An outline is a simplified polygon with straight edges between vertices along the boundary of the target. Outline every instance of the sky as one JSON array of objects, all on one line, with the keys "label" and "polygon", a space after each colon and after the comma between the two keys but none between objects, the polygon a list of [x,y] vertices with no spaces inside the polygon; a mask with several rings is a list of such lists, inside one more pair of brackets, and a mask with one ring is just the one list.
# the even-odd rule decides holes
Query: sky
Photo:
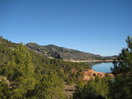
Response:
[{"label": "sky", "polygon": [[25,44],[29,42],[35,42],[42,45],[54,44],[63,47],[80,50],[81,51],[88,52],[105,56],[118,55],[121,51],[121,49],[127,46],[125,41],[128,35],[132,37],[132,0],[0,0],[0,36],[2,36],[10,41],[18,43],[22,42]]}]

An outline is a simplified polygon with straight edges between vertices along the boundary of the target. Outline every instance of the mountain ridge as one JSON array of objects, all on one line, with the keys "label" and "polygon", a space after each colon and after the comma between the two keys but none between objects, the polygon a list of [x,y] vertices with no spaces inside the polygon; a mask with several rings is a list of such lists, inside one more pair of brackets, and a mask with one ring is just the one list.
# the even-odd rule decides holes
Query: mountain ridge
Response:
[{"label": "mountain ridge", "polygon": [[47,45],[43,46],[44,45],[38,45],[37,43],[31,42],[29,43],[27,43],[26,46],[27,47],[31,50],[42,55],[46,56],[50,58],[61,59],[68,61],[76,61],[91,60],[106,60],[107,58],[110,59],[114,59],[110,56],[111,57],[104,57],[100,55],[90,53],[77,50],[63,47],[60,47],[56,45],[52,44]]}]

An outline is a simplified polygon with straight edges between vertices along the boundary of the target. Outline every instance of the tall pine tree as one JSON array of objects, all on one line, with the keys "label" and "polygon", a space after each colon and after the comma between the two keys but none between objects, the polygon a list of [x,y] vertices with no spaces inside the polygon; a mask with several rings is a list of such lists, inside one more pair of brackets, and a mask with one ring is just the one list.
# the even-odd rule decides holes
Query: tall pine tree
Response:
[{"label": "tall pine tree", "polygon": [[124,48],[119,55],[118,59],[114,62],[114,69],[113,67],[112,71],[116,76],[115,81],[111,83],[113,84],[110,85],[111,89],[110,87],[111,91],[110,89],[110,95],[112,99],[132,99],[132,37],[128,37],[126,41],[128,46],[128,48]]}]

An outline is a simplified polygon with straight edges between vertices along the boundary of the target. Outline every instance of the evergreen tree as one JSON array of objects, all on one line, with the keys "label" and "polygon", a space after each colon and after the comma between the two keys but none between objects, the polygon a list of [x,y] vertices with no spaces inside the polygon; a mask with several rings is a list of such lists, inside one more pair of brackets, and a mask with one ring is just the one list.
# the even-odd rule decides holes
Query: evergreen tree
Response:
[{"label": "evergreen tree", "polygon": [[34,94],[37,99],[64,99],[65,98],[64,91],[64,81],[59,77],[57,77],[59,76],[55,73],[50,72],[50,73],[44,75],[36,87],[34,91]]},{"label": "evergreen tree", "polygon": [[12,52],[8,55],[7,59],[8,57],[8,59],[5,63],[1,65],[0,70],[0,75],[2,75],[6,77],[7,77],[7,79],[11,82],[11,86],[10,90],[11,90],[10,96],[12,96],[9,98],[24,98],[26,93],[29,91],[27,90],[32,90],[34,88],[35,82],[34,73],[34,69],[31,59],[31,57],[27,49],[22,45],[18,45],[15,49],[11,51]]},{"label": "evergreen tree", "polygon": [[117,59],[114,63],[114,69],[113,67],[112,72],[116,75],[116,79],[115,77],[114,82],[112,82],[110,86],[111,88],[110,87],[111,91],[110,89],[110,95],[112,99],[132,99],[132,76],[131,78],[132,74],[132,37],[128,37],[126,41],[128,46],[128,48],[124,48],[119,55],[118,60]]},{"label": "evergreen tree", "polygon": [[74,99],[108,99],[109,88],[108,83],[108,79],[106,78],[100,78],[96,77],[96,78],[87,82],[86,84],[81,82],[77,87],[77,88],[74,95]]},{"label": "evergreen tree", "polygon": [[115,74],[123,73],[127,73],[132,71],[132,37],[128,37],[126,41],[128,46],[128,48],[124,48],[119,55],[117,60],[114,61],[114,68],[112,68],[112,72]]}]

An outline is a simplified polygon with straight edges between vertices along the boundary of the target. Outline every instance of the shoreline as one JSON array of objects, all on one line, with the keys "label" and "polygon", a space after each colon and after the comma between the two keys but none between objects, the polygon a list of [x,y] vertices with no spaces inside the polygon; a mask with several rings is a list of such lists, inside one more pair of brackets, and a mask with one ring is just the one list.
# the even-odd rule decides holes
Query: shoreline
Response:
[{"label": "shoreline", "polygon": [[63,61],[74,62],[89,62],[87,63],[96,62],[113,62],[115,60],[65,60]]}]

